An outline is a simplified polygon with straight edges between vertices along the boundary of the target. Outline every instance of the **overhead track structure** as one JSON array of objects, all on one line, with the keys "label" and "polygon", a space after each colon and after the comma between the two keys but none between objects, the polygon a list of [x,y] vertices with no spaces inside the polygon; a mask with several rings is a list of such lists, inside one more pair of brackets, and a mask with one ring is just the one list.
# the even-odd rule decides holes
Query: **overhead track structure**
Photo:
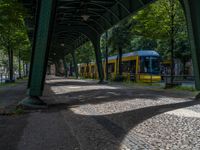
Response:
[{"label": "overhead track structure", "polygon": [[[156,0],[21,0],[23,4],[27,9],[31,17],[26,19],[26,23],[30,30],[29,35],[32,40],[32,54],[29,83],[29,100],[32,97],[36,98],[42,95],[48,59],[52,61],[57,58],[58,59],[64,55],[74,51],[84,43],[89,40],[93,43],[94,47],[100,82],[104,79],[101,59],[100,42],[100,38],[101,34],[125,18],[135,13],[149,4]],[[196,84],[196,88],[200,90],[200,40],[200,16],[199,18],[200,10],[200,0],[180,0],[181,4],[183,5],[188,23],[188,26],[190,35],[192,51],[192,55],[194,67]]]}]

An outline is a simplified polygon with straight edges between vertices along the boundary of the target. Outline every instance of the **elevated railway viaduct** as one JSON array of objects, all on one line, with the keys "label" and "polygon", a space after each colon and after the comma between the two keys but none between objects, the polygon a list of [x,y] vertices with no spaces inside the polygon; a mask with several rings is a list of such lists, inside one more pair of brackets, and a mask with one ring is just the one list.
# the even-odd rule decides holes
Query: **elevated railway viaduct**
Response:
[{"label": "elevated railway viaduct", "polygon": [[[26,22],[29,29],[29,35],[32,40],[32,53],[30,73],[28,88],[29,97],[22,102],[23,105],[41,105],[42,103],[39,99],[43,92],[46,70],[48,62],[58,59],[68,53],[72,53],[80,46],[84,43],[89,40],[93,43],[95,51],[96,60],[100,82],[104,80],[103,73],[100,46],[100,38],[101,34],[125,18],[143,8],[156,0],[21,0],[23,4],[27,9],[31,17],[27,17]],[[196,88],[200,90],[200,14],[200,0],[180,0],[186,16],[190,38],[195,75]]]}]

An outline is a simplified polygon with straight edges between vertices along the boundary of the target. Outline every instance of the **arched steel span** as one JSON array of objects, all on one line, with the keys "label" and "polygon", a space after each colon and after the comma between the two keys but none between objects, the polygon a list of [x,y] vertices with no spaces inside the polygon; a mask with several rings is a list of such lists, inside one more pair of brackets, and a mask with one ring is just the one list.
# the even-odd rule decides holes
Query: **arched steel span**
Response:
[{"label": "arched steel span", "polygon": [[[42,95],[43,86],[44,82],[44,77],[46,66],[46,61],[51,43],[55,40],[54,35],[59,35],[56,33],[67,31],[69,35],[74,36],[70,38],[67,34],[60,35],[61,36],[59,40],[66,39],[68,48],[72,48],[76,49],[80,44],[84,43],[85,39],[81,34],[76,37],[72,33],[79,32],[89,38],[92,42],[95,48],[95,52],[98,68],[99,75],[101,79],[103,78],[102,73],[102,67],[100,57],[101,56],[100,49],[100,35],[105,31],[125,18],[141,9],[147,5],[155,1],[156,0],[69,0],[22,0],[24,4],[35,19],[31,22],[26,21],[29,28],[34,30],[34,34],[30,34],[33,40],[33,51],[31,65],[31,74],[29,82],[30,82],[30,96],[38,96]],[[190,37],[192,51],[192,55],[195,73],[196,87],[200,89],[200,41],[199,43],[200,35],[200,16],[199,18],[200,10],[200,0],[179,0],[183,6],[186,15]],[[31,30],[30,33],[33,33]]]}]

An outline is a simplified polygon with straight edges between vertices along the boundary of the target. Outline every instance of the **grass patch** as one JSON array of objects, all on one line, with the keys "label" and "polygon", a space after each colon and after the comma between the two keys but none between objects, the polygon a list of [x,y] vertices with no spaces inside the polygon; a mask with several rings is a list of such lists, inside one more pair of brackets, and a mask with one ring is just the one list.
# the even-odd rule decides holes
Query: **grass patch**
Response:
[{"label": "grass patch", "polygon": [[21,115],[25,113],[23,109],[19,108],[18,108],[12,113],[16,115]]},{"label": "grass patch", "polygon": [[13,83],[0,83],[0,88],[3,87],[10,87],[15,86],[24,81],[27,81],[29,79],[27,77],[22,79],[17,80]]},{"label": "grass patch", "polygon": [[179,90],[186,91],[196,92],[197,91],[194,87],[188,86],[177,86],[171,89],[173,89]]},{"label": "grass patch", "polygon": [[139,86],[150,86],[159,87],[163,87],[159,84],[161,83],[149,83],[139,82],[135,82],[128,80],[127,80],[123,82],[124,85],[128,85]]},{"label": "grass patch", "polygon": [[0,87],[9,87],[17,85],[19,83],[14,82],[16,83],[0,83]]}]

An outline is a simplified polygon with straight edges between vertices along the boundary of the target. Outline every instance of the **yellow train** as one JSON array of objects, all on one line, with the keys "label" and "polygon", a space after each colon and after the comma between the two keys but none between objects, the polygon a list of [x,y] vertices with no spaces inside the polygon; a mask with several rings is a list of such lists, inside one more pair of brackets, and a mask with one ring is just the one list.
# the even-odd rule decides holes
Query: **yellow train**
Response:
[{"label": "yellow train", "polygon": [[[124,79],[129,80],[133,80],[139,82],[158,82],[161,80],[160,71],[160,58],[159,54],[155,51],[151,50],[140,50],[142,51],[137,51],[129,53],[123,54],[122,57],[122,75]],[[98,79],[98,73],[97,66],[95,63],[91,62],[92,63],[84,64],[79,64],[78,66],[79,70],[79,74],[81,77],[88,78]],[[113,80],[116,79],[119,69],[118,71],[119,60],[117,55],[109,57],[108,58],[108,71],[109,79]],[[105,72],[106,64],[104,60],[103,61],[103,65],[104,75],[105,77]]]}]

